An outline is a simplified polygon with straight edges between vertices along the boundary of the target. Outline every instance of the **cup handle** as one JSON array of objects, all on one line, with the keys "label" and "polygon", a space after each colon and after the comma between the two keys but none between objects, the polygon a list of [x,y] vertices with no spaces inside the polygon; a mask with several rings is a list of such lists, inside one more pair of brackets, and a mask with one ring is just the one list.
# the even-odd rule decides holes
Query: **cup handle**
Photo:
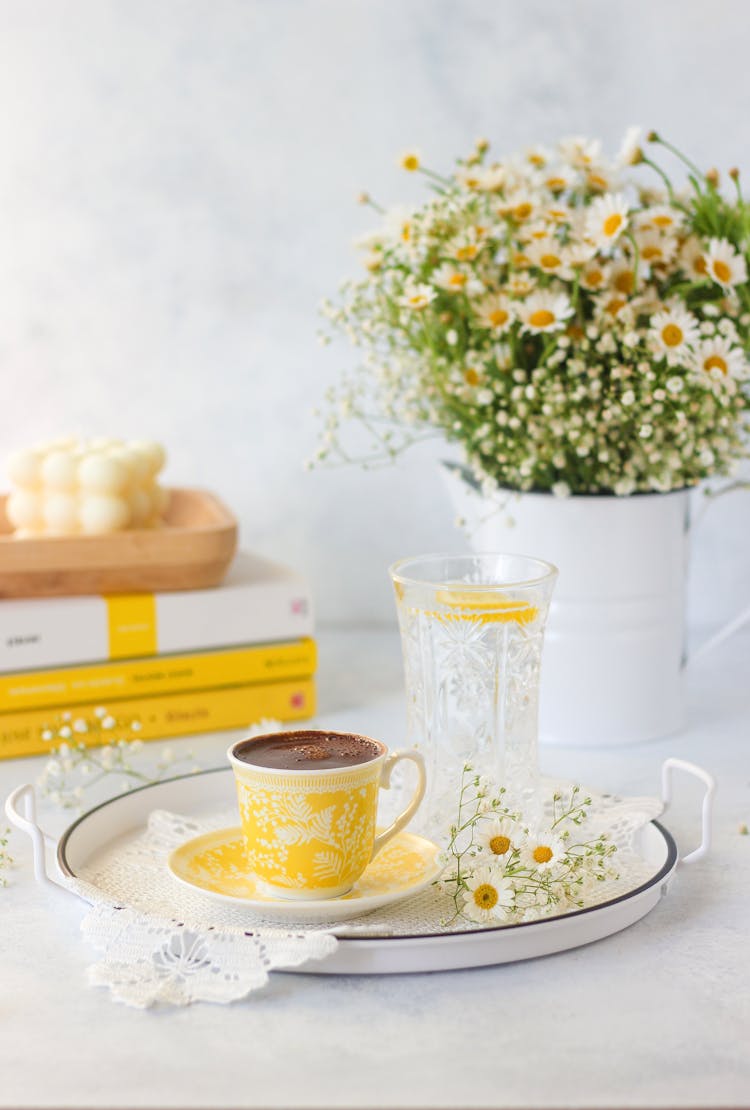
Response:
[{"label": "cup handle", "polygon": [[382,768],[380,787],[387,790],[390,786],[390,780],[393,769],[400,760],[410,760],[416,765],[418,773],[418,782],[411,800],[405,809],[394,821],[389,827],[375,837],[371,860],[380,851],[383,846],[408,824],[418,808],[425,794],[426,780],[425,766],[423,756],[416,750],[394,752],[387,756]]}]

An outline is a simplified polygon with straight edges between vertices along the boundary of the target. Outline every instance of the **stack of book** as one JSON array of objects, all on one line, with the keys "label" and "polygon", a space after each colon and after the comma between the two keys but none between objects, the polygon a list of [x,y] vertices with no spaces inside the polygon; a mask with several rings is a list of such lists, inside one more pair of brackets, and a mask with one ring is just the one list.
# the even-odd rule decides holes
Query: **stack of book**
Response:
[{"label": "stack of book", "polygon": [[223,585],[215,588],[163,593],[2,601],[0,605],[0,759],[44,752],[61,734],[73,742],[97,743],[115,734],[150,739],[243,727],[267,717],[287,721],[309,717],[314,711],[314,676],[316,656],[311,598],[306,582],[286,568],[251,555],[239,553]]}]

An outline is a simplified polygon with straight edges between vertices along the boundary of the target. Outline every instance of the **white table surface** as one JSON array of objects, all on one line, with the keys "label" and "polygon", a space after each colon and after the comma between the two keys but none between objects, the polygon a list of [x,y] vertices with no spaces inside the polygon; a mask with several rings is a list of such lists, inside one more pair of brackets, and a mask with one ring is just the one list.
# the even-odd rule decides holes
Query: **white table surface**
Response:
[{"label": "white table surface", "polygon": [[[712,856],[678,873],[669,895],[650,915],[627,931],[585,948],[515,965],[472,971],[375,978],[274,974],[267,988],[232,1006],[197,1005],[183,1009],[139,1011],[114,1003],[106,990],[87,987],[84,969],[94,958],[78,934],[83,905],[70,896],[51,897],[34,886],[26,837],[14,832],[11,847],[17,863],[0,895],[0,1102],[3,1107],[631,1107],[745,1106],[750,1104],[750,837],[740,836],[739,825],[750,820],[750,638],[739,636],[696,665],[690,677],[690,727],[684,734],[661,742],[608,751],[543,749],[542,770],[624,793],[657,793],[661,760],[673,754],[705,765],[719,780]],[[393,745],[402,741],[403,704],[399,645],[395,631],[321,632],[320,724],[369,732]],[[698,790],[680,782],[677,803],[667,822],[686,852],[699,838]],[[40,760],[0,763],[0,795],[39,774]],[[231,736],[225,734],[188,741],[203,765],[218,764]]]}]

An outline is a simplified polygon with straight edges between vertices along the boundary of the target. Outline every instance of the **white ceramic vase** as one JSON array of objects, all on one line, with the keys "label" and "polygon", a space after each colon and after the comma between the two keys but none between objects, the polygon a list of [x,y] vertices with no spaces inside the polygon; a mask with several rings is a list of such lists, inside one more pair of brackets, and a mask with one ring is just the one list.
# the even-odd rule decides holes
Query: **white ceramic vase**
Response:
[{"label": "white ceramic vase", "polygon": [[[684,726],[685,606],[691,495],[686,491],[628,496],[575,496],[562,499],[546,493],[509,494],[506,502],[488,501],[461,477],[461,468],[447,463],[443,470],[454,508],[465,522],[474,550],[521,553],[548,560],[559,569],[558,585],[550,607],[543,658],[540,704],[540,739],[545,742],[592,746],[633,743],[672,734]],[[720,642],[747,618],[746,613],[715,636],[707,647]]]}]

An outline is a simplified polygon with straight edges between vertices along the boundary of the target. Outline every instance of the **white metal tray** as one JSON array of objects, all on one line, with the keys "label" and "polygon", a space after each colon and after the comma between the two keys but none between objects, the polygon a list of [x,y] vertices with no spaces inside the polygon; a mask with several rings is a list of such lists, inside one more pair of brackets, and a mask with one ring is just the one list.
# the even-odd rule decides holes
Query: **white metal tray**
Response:
[{"label": "white metal tray", "polygon": [[[662,767],[662,795],[666,808],[671,800],[673,770],[680,769],[700,779],[705,786],[702,814],[702,839],[698,848],[680,860],[673,836],[658,822],[652,821],[641,830],[639,851],[651,867],[651,876],[644,884],[600,905],[535,922],[461,932],[441,932],[436,934],[347,936],[346,925],[335,929],[340,944],[329,957],[294,970],[320,974],[384,974],[447,970],[510,963],[582,946],[627,928],[649,913],[666,893],[679,863],[689,863],[704,856],[710,848],[712,802],[715,789],[714,779],[699,766],[671,758]],[[32,838],[35,874],[41,884],[57,888],[78,874],[97,853],[114,841],[139,835],[153,809],[166,809],[198,817],[219,807],[231,794],[231,769],[221,768],[163,781],[122,794],[85,813],[65,831],[56,846],[44,835],[36,820],[33,786],[20,786],[8,798],[5,809],[9,820]],[[55,850],[55,862],[48,872],[45,844]]]}]

